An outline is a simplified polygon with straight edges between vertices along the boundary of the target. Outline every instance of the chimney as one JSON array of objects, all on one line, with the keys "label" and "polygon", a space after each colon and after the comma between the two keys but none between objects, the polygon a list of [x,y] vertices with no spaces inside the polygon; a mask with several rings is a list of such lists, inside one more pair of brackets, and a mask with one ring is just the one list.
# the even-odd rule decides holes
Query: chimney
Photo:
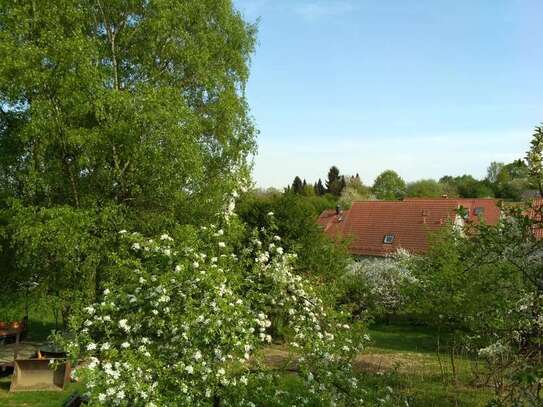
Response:
[{"label": "chimney", "polygon": [[427,218],[429,215],[429,211],[425,209],[423,209],[422,212],[422,223],[425,224],[427,223]]},{"label": "chimney", "polygon": [[336,208],[336,215],[338,215],[339,217],[340,213],[340,208],[339,204],[337,204],[335,210]]}]

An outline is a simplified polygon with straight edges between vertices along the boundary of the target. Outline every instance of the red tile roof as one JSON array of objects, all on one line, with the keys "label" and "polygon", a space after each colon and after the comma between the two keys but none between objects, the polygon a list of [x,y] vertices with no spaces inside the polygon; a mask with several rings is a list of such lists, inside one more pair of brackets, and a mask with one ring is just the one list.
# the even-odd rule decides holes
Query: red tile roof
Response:
[{"label": "red tile roof", "polygon": [[327,209],[318,217],[317,223],[322,226],[324,231],[330,236],[335,237],[340,230],[342,225],[341,223],[343,219],[342,217],[346,212],[342,212],[339,217],[336,214],[336,210],[331,209]]},{"label": "red tile roof", "polygon": [[[327,235],[333,238],[341,237],[350,239],[349,250],[353,255],[378,256],[384,256],[402,248],[414,253],[424,253],[428,248],[428,233],[436,230],[449,221],[454,221],[457,215],[456,211],[461,205],[470,211],[470,219],[477,221],[477,216],[473,216],[475,208],[483,207],[487,223],[497,223],[499,216],[499,210],[496,205],[496,201],[478,200],[432,199],[409,199],[402,201],[358,201],[353,203],[351,209],[342,212],[337,216],[335,210],[327,210],[322,213],[318,221]],[[385,236],[390,234],[395,236],[391,244],[384,243]]]},{"label": "red tile roof", "polygon": [[469,220],[478,223],[482,220],[488,224],[494,225],[498,223],[501,213],[497,200],[492,198],[440,198],[436,199],[426,198],[405,198],[404,201],[430,201],[443,200],[452,201],[465,208],[469,217]]}]

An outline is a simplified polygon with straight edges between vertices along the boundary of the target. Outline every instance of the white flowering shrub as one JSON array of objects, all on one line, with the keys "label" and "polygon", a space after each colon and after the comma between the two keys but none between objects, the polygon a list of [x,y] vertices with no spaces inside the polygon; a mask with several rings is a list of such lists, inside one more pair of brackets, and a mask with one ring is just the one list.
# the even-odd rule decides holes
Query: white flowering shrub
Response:
[{"label": "white flowering shrub", "polygon": [[479,349],[478,356],[487,362],[487,373],[490,382],[494,384],[495,391],[500,400],[508,405],[541,405],[542,400],[541,389],[543,385],[543,362],[541,358],[543,331],[543,296],[532,293],[526,293],[517,303],[515,307],[511,309],[502,316],[502,329],[493,333],[495,341],[486,347]]},{"label": "white flowering shrub", "polygon": [[404,285],[415,283],[416,279],[412,275],[407,266],[411,256],[407,251],[399,250],[398,252],[384,258],[363,258],[352,262],[348,267],[343,277],[343,281],[345,288],[343,302],[350,305],[353,312],[363,317],[379,317],[385,314],[393,314],[403,305],[406,300],[403,290]]},{"label": "white flowering shrub", "polygon": [[[272,370],[259,359],[260,350],[273,342],[276,321],[281,321],[284,340],[295,357],[298,375],[307,394],[299,397],[298,404],[308,404],[318,400],[322,405],[359,403],[363,390],[358,388],[356,379],[352,376],[350,360],[361,348],[361,343],[352,327],[345,322],[346,316],[330,312],[306,282],[293,272],[292,264],[296,257],[283,251],[280,236],[273,236],[273,217],[270,213],[270,226],[251,233],[240,233],[242,226],[229,216],[222,227],[214,225],[203,227],[189,239],[175,239],[165,234],[156,239],[147,239],[139,234],[122,231],[122,246],[115,255],[117,280],[104,291],[100,301],[88,307],[71,321],[75,337],[64,343],[72,357],[85,361],[77,370],[86,387],[92,403],[98,405],[162,406],[167,405],[256,405],[254,387],[271,388],[263,385],[281,373]],[[292,393],[275,390],[270,396],[280,404],[282,399],[292,400]]]}]

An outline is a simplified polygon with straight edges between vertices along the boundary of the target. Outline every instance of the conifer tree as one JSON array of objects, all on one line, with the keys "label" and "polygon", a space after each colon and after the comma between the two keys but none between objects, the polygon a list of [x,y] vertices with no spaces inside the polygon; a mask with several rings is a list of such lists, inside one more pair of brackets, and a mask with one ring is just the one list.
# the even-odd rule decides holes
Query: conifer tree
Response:
[{"label": "conifer tree", "polygon": [[325,194],[326,192],[326,190],[320,178],[319,179],[317,183],[317,195],[321,196]]},{"label": "conifer tree", "polygon": [[340,177],[340,171],[336,166],[332,166],[328,173],[328,178],[326,182],[326,191],[336,196],[340,196],[342,191],[345,186],[345,180]]},{"label": "conifer tree", "polygon": [[300,177],[298,176],[296,176],[292,184],[292,192],[296,194],[302,194],[304,189],[304,186],[302,181]]}]

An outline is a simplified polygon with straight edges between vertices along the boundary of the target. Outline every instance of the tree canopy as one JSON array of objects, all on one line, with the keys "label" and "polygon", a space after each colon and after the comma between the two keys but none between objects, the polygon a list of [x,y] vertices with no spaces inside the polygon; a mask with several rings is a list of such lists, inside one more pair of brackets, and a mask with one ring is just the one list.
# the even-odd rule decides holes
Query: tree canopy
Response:
[{"label": "tree canopy", "polygon": [[64,312],[80,299],[92,298],[108,279],[109,253],[115,249],[118,229],[125,227],[138,232],[154,234],[173,229],[180,224],[200,224],[211,220],[227,207],[232,198],[232,193],[249,174],[248,156],[255,148],[255,131],[244,94],[249,72],[249,61],[255,45],[256,26],[245,22],[230,0],[84,1],[53,0],[46,2],[17,2],[0,0],[0,179],[1,259],[0,271],[14,289],[31,278],[46,296],[62,298]]},{"label": "tree canopy", "polygon": [[444,186],[436,181],[432,179],[425,179],[413,182],[412,182],[407,185],[406,194],[409,197],[425,197],[436,198],[441,197],[444,193]]},{"label": "tree canopy", "polygon": [[332,166],[329,170],[328,175],[326,182],[326,190],[331,194],[336,196],[340,196],[342,191],[345,186],[345,180],[343,176],[340,176],[340,171],[336,166]]},{"label": "tree canopy", "polygon": [[249,74],[248,63],[255,44],[255,27],[245,22],[229,0],[149,1],[82,1],[14,2],[2,0],[0,6],[0,186],[3,195],[18,198],[26,205],[89,207],[111,203],[129,207],[137,211],[169,213],[189,223],[194,212],[215,213],[222,203],[224,195],[247,169],[247,156],[254,148],[254,129],[243,91]]},{"label": "tree canopy", "polygon": [[543,126],[536,126],[531,142],[531,146],[526,156],[527,165],[531,181],[537,186],[540,196],[543,196]]},{"label": "tree canopy", "polygon": [[406,186],[405,182],[395,171],[391,170],[386,170],[377,177],[374,182],[373,189],[374,194],[376,195],[378,199],[393,200],[402,198],[405,194]]}]

